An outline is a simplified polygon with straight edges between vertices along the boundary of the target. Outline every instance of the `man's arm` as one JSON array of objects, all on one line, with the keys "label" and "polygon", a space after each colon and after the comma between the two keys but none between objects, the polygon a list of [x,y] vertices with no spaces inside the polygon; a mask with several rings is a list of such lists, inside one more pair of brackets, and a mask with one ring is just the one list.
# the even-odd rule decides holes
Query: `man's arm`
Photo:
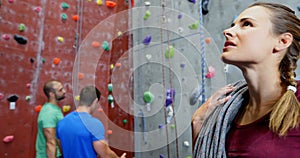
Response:
[{"label": "man's arm", "polygon": [[56,132],[55,128],[43,128],[43,132],[45,136],[46,140],[46,149],[47,157],[50,158],[56,158]]},{"label": "man's arm", "polygon": [[[98,155],[100,155],[101,158],[119,158],[119,156],[117,156],[115,152],[111,150],[109,146],[106,142],[107,141],[101,140],[97,141],[95,141],[93,142],[93,146]],[[123,153],[121,157],[122,158],[126,158],[126,153]]]}]

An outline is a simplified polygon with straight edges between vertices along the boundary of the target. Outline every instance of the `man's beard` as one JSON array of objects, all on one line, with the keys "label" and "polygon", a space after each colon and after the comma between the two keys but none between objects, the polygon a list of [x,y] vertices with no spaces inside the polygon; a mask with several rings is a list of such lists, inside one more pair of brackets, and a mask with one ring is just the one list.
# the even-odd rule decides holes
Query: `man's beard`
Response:
[{"label": "man's beard", "polygon": [[57,101],[60,101],[64,99],[65,97],[65,95],[59,96],[58,97],[55,93],[55,97]]}]

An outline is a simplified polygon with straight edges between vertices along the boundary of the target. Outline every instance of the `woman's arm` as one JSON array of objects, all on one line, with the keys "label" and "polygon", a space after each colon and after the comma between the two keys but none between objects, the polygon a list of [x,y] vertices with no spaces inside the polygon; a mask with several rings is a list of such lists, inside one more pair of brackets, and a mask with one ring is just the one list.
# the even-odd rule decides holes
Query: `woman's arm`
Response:
[{"label": "woman's arm", "polygon": [[222,88],[217,91],[203,104],[197,109],[193,115],[192,120],[192,137],[193,145],[195,143],[201,128],[204,121],[218,105],[220,105],[226,102],[230,99],[231,96],[227,96],[225,95],[231,92],[236,88],[230,84]]}]

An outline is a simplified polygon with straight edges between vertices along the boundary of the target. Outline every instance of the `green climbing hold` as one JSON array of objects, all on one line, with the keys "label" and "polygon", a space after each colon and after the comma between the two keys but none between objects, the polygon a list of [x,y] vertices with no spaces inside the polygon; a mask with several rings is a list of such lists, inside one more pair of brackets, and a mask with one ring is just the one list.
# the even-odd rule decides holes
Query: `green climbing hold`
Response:
[{"label": "green climbing hold", "polygon": [[175,129],[175,125],[173,124],[172,124],[169,126],[173,129]]},{"label": "green climbing hold", "polygon": [[108,91],[111,92],[112,92],[113,86],[113,84],[111,83],[109,84],[108,85]]},{"label": "green climbing hold", "polygon": [[125,118],[123,121],[124,124],[127,124],[128,122],[127,118],[126,120]]},{"label": "green climbing hold", "polygon": [[149,91],[145,91],[147,92],[144,92],[144,94],[143,98],[146,103],[152,103],[154,99],[154,95]]},{"label": "green climbing hold", "polygon": [[25,100],[28,101],[31,99],[31,96],[26,96]]},{"label": "green climbing hold", "polygon": [[144,20],[147,20],[151,15],[151,13],[148,9],[145,13],[144,18]]},{"label": "green climbing hold", "polygon": [[109,44],[107,41],[104,41],[102,45],[102,48],[107,51],[111,50],[110,49]]},{"label": "green climbing hold", "polygon": [[186,156],[186,158],[193,158],[190,156]]},{"label": "green climbing hold", "polygon": [[69,7],[69,6],[66,2],[62,2],[64,3],[61,3],[61,7],[64,9],[68,9]]},{"label": "green climbing hold", "polygon": [[24,25],[26,24],[21,23],[19,26],[19,31],[23,32],[24,31],[25,31],[26,26]]},{"label": "green climbing hold", "polygon": [[173,57],[174,55],[174,48],[171,44],[166,50],[165,53],[165,57],[168,58],[168,59]]},{"label": "green climbing hold", "polygon": [[67,15],[64,13],[61,14],[61,18],[63,21],[67,20]]},{"label": "green climbing hold", "polygon": [[110,104],[113,103],[114,99],[112,95],[109,95],[108,97],[108,101]]},{"label": "green climbing hold", "polygon": [[192,30],[195,30],[199,28],[199,22],[198,21],[190,25],[189,24],[189,28]]}]

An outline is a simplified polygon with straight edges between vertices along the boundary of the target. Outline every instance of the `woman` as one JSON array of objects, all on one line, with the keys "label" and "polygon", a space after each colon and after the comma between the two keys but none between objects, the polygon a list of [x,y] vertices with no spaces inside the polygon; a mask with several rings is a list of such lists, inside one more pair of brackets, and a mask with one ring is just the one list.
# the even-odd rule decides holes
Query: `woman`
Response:
[{"label": "woman", "polygon": [[[242,71],[245,81],[240,81],[234,84],[234,89],[225,100],[225,103],[221,106],[217,106],[202,125],[200,132],[194,131],[194,135],[198,135],[195,145],[194,152],[194,157],[200,158],[217,157],[281,157],[297,157],[300,152],[300,130],[299,126],[300,110],[300,105],[295,95],[297,83],[294,79],[296,66],[300,51],[300,21],[295,15],[293,11],[285,6],[279,4],[258,2],[250,6],[239,15],[230,28],[224,31],[226,39],[223,50],[222,59],[225,63],[235,65]],[[194,115],[193,120],[193,127],[197,130],[199,119],[201,108],[205,108],[205,106],[198,109]],[[215,107],[219,102],[212,103],[210,98],[205,105]]]}]

